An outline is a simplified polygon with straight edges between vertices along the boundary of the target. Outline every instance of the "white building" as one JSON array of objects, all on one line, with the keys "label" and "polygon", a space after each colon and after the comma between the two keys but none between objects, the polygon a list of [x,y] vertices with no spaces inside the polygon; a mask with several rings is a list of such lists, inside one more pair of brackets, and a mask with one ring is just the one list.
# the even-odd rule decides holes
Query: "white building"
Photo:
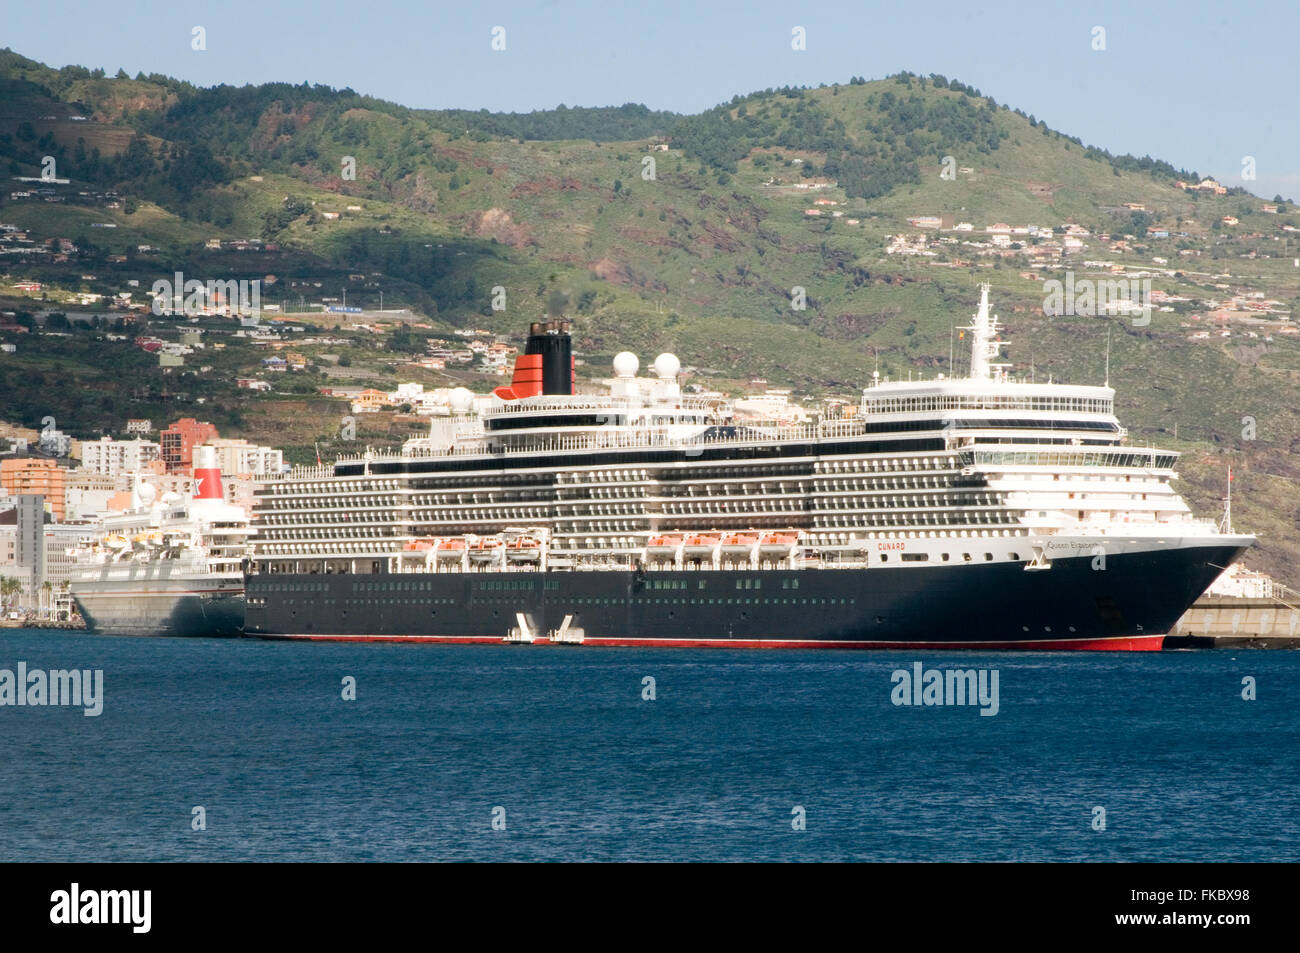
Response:
[{"label": "white building", "polygon": [[252,444],[245,440],[219,438],[208,441],[205,445],[213,447],[216,451],[218,465],[223,475],[234,476],[241,474],[263,475],[279,473],[283,466],[283,454],[281,450]]},{"label": "white building", "polygon": [[83,543],[94,539],[100,531],[97,523],[88,521],[73,523],[49,523],[44,526],[44,570],[43,581],[50,583],[52,588],[56,590],[68,582],[70,571],[76,561],[71,551]]},{"label": "white building", "polygon": [[149,462],[160,458],[160,447],[158,443],[137,438],[132,440],[116,440],[106,436],[97,441],[86,441],[81,444],[82,468],[111,476],[142,471]]},{"label": "white building", "polygon": [[398,385],[397,389],[388,393],[388,399],[391,404],[414,403],[419,401],[424,393],[424,385],[416,382],[406,382]]},{"label": "white building", "polygon": [[71,437],[59,430],[51,429],[40,432],[39,447],[41,451],[59,457],[65,457],[70,454],[72,441]]}]

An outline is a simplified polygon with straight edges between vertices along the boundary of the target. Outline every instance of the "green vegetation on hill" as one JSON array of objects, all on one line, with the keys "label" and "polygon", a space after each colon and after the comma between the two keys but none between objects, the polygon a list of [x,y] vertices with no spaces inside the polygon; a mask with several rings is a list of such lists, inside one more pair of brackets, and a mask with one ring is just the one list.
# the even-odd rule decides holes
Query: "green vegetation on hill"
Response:
[{"label": "green vegetation on hill", "polygon": [[625,141],[666,135],[680,117],[676,113],[652,110],[641,104],[629,103],[619,107],[569,107],[562,105],[550,110],[539,110],[528,113],[491,113],[486,110],[474,111],[457,109],[420,111],[436,127],[452,135],[467,130],[476,141],[485,141],[489,138],[512,138],[524,140],[562,140]]},{"label": "green vegetation on hill", "polygon": [[[1192,339],[1192,331],[1212,325],[1207,305],[1250,290],[1300,308],[1300,234],[1300,213],[1284,201],[1275,215],[1238,188],[1221,195],[1180,191],[1173,181],[1199,178],[1160,159],[1111,155],[945,77],[908,74],[835,86],[765,90],[689,117],[632,106],[512,114],[411,109],[346,90],[289,84],[201,89],[162,76],[113,77],[75,67],[56,70],[0,50],[0,169],[33,177],[48,154],[77,189],[114,190],[121,201],[50,203],[0,194],[0,218],[42,240],[65,238],[77,247],[63,264],[46,257],[4,261],[7,274],[42,282],[59,308],[83,292],[112,295],[179,270],[202,279],[277,277],[263,298],[285,306],[345,295],[352,306],[410,308],[435,330],[319,347],[308,354],[314,366],[330,366],[320,353],[341,350],[351,380],[388,386],[403,378],[488,388],[491,377],[417,372],[405,363],[428,335],[473,326],[519,339],[529,320],[561,309],[574,319],[583,379],[601,376],[618,350],[679,352],[692,381],[735,391],[757,377],[807,393],[855,394],[875,370],[892,377],[961,369],[964,353],[952,330],[973,311],[978,281],[991,281],[1017,369],[1085,384],[1103,380],[1108,332],[1121,414],[1134,440],[1183,449],[1186,491],[1201,514],[1213,514],[1226,461],[1237,461],[1237,523],[1267,532],[1264,566],[1293,582],[1300,555],[1300,510],[1295,503],[1300,422],[1290,408],[1300,376],[1300,349],[1274,325],[1227,339]],[[256,373],[261,352],[240,345],[202,360],[212,371],[169,377],[128,342],[97,341],[85,330],[67,338],[18,335],[19,355],[0,356],[1,416],[35,424],[48,408],[79,437],[119,425],[123,416],[205,415],[244,435],[286,445],[298,460],[335,432],[339,403],[311,396],[324,375],[277,378],[272,394],[229,393],[235,375]],[[1156,289],[1193,298],[1139,327],[1117,319],[1046,318],[1041,280],[1096,259],[1161,270]],[[1017,256],[1036,241],[1019,234],[1006,259],[959,243],[995,222],[1088,229],[1087,249],[1067,259],[1031,265]],[[919,215],[978,228],[912,257],[887,253],[885,247]],[[273,247],[239,252],[209,244],[259,238]],[[40,295],[14,295],[4,307],[40,311]],[[1245,416],[1259,420],[1257,439],[1242,438]],[[1126,243],[1118,251],[1094,237],[1101,232]],[[371,436],[401,439],[405,424]],[[941,175],[951,155],[958,174]]]},{"label": "green vegetation on hill", "polygon": [[[920,182],[920,162],[926,159],[937,161],[960,146],[971,146],[984,155],[998,148],[1006,133],[994,123],[995,109],[991,100],[980,100],[977,90],[934,97],[888,89],[870,98],[853,122],[834,115],[826,105],[800,87],[765,91],[680,121],[673,129],[673,141],[691,155],[721,173],[736,173],[739,163],[757,149],[781,148],[822,153],[827,158],[820,168],[806,162],[801,173],[806,178],[821,174],[835,179],[849,198],[876,198],[899,185]],[[910,77],[899,76],[899,84],[911,89]]]}]

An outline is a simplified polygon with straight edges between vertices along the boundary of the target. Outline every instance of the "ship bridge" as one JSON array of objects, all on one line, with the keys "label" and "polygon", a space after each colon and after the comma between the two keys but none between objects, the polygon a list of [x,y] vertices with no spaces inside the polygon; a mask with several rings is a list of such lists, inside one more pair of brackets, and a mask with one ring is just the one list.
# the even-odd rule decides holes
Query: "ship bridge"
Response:
[{"label": "ship bridge", "polygon": [[1063,444],[1079,446],[1117,446],[1128,435],[1114,414],[1114,391],[1111,387],[1015,381],[1009,377],[1009,365],[998,360],[1003,342],[998,339],[1000,325],[989,304],[989,284],[982,284],[980,306],[966,330],[972,333],[970,375],[965,378],[939,378],[919,381],[882,381],[877,374],[863,393],[861,409],[868,433],[941,431],[948,450],[981,444]]},{"label": "ship bridge", "polygon": [[864,391],[862,413],[868,433],[940,431],[946,435],[949,449],[987,443],[1033,443],[1114,446],[1128,435],[1114,414],[1114,391],[1111,387],[966,379],[940,379],[917,382],[880,382]]}]

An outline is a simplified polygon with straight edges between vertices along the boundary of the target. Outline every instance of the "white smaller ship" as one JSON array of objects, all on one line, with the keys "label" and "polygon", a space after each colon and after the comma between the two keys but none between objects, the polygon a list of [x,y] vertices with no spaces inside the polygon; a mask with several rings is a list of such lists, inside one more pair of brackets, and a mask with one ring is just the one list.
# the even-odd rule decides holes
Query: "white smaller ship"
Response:
[{"label": "white smaller ship", "polygon": [[245,610],[244,564],[251,530],[245,510],[224,501],[220,474],[213,447],[195,447],[195,495],[188,500],[176,493],[158,494],[154,485],[140,481],[134,489],[131,510],[103,518],[101,536],[74,552],[78,560],[70,575],[70,591],[90,631],[104,634],[150,636],[233,636],[242,634]]}]

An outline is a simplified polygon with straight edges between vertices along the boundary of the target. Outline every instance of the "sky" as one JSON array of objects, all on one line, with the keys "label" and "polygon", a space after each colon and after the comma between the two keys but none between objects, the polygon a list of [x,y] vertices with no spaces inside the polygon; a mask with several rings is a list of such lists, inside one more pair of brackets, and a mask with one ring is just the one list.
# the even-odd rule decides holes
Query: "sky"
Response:
[{"label": "sky", "polygon": [[[210,0],[0,1],[0,45],[55,67],[71,64],[172,75],[200,85],[306,81],[354,90],[409,106],[513,111],[640,102],[652,108],[694,113],[747,92],[770,87],[846,82],[853,76],[879,78],[903,70],[958,79],[1064,133],[1118,153],[1147,154],[1264,196],[1300,197],[1300,133],[1294,47],[1300,36],[1300,3],[1290,0],[1252,2],[1133,0],[1126,2],[855,2],[777,3],[766,0],[592,0],[519,2],[411,0]],[[193,50],[193,28],[203,27],[207,49]],[[794,28],[803,27],[806,49],[791,48]],[[492,49],[496,27],[503,28],[505,50]],[[1245,157],[1254,158],[1255,179],[1243,178]]]}]

